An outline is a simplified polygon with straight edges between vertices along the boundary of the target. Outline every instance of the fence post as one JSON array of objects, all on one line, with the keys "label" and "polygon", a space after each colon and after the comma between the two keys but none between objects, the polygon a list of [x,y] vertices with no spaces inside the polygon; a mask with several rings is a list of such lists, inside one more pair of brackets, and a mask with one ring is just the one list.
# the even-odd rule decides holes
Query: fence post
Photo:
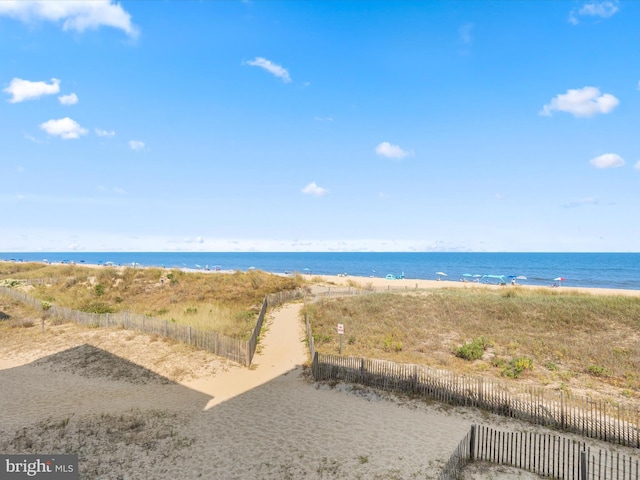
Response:
[{"label": "fence post", "polygon": [[191,327],[189,324],[188,329],[188,342],[190,346],[192,343]]},{"label": "fence post", "polygon": [[312,373],[315,380],[317,380],[318,376],[318,352],[315,352],[312,363]]},{"label": "fence post", "polygon": [[582,450],[580,453],[580,480],[587,480],[588,477],[587,466],[586,451]]},{"label": "fence post", "polygon": [[477,426],[474,424],[472,424],[470,433],[469,456],[470,460],[473,461],[475,460],[475,454],[476,434],[476,430]]}]

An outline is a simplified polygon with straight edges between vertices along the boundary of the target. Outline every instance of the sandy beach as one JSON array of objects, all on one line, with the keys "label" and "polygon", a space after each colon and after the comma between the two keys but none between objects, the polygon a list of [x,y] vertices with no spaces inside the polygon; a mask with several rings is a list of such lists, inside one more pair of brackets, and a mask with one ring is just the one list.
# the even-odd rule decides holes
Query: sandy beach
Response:
[{"label": "sandy beach", "polygon": [[[124,330],[88,329],[69,324],[52,326],[41,335],[36,327],[7,331],[0,350],[0,453],[52,452],[79,451],[82,478],[133,479],[253,479],[312,478],[373,479],[437,478],[440,469],[474,422],[515,431],[539,431],[543,429],[468,409],[450,407],[375,393],[369,390],[341,385],[332,386],[311,382],[304,371],[308,358],[298,304],[290,304],[271,312],[255,364],[248,369],[183,345],[172,344]],[[350,280],[365,285],[417,288],[447,287],[470,288],[475,285],[457,282],[339,277],[324,277],[325,284],[317,288],[347,287]],[[492,470],[492,478],[538,478],[529,473],[513,469]],[[475,469],[467,478],[484,478],[486,471]]]},{"label": "sandy beach", "polygon": [[520,280],[516,285],[499,285],[459,281],[446,279],[438,280],[412,279],[389,279],[378,277],[345,276],[331,275],[314,275],[313,277],[321,278],[328,289],[333,286],[347,287],[355,282],[360,288],[373,288],[377,290],[402,290],[438,288],[490,288],[495,289],[516,288],[539,289],[552,289],[560,292],[569,291],[599,295],[613,295],[640,296],[640,290],[601,288],[571,287],[563,286],[554,287],[550,286],[530,285]]}]

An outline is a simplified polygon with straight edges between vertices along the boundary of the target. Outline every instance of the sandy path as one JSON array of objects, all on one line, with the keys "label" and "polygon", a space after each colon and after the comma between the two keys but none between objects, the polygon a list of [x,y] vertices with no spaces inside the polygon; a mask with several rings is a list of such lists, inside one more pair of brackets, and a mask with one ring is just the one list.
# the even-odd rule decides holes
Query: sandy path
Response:
[{"label": "sandy path", "polygon": [[297,378],[307,358],[306,348],[304,344],[304,332],[298,315],[303,304],[286,304],[274,312],[270,312],[268,319],[265,333],[260,343],[259,352],[254,358],[254,362],[251,368],[247,368],[236,366],[213,377],[204,377],[183,384],[188,387],[212,397],[205,408],[209,409],[229,399],[253,389],[291,371],[296,371],[286,379]]}]

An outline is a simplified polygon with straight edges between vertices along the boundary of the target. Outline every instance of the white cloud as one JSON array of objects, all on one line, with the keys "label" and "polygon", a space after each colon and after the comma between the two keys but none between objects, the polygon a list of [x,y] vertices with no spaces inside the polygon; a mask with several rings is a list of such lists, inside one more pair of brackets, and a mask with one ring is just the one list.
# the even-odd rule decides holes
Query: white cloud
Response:
[{"label": "white cloud", "polygon": [[130,148],[135,151],[139,151],[145,148],[145,143],[141,141],[131,140],[129,143]]},{"label": "white cloud", "polygon": [[63,95],[58,97],[60,104],[65,105],[73,105],[77,103],[78,103],[78,98],[76,94],[72,93],[68,95]]},{"label": "white cloud", "polygon": [[334,118],[330,116],[322,117],[317,116],[313,118],[316,119],[314,120],[321,122],[333,122],[334,120]]},{"label": "white cloud", "polygon": [[23,135],[26,140],[39,144],[42,143],[40,140],[25,132],[23,132]]},{"label": "white cloud", "polygon": [[76,139],[83,135],[85,135],[88,131],[80,126],[77,122],[66,116],[65,118],[56,120],[50,120],[41,124],[40,128],[52,136],[59,136],[63,139]]},{"label": "white cloud", "polygon": [[327,194],[328,190],[317,185],[316,182],[312,182],[305,186],[302,190],[302,192],[309,195],[319,196],[323,196]]},{"label": "white cloud", "polygon": [[560,111],[570,113],[577,117],[589,117],[600,113],[605,114],[610,112],[619,104],[619,100],[614,96],[610,94],[601,94],[599,89],[595,87],[585,87],[581,89],[570,89],[564,94],[560,94],[553,98],[549,104],[545,105],[540,113],[541,115],[550,116],[553,111]]},{"label": "white cloud", "polygon": [[460,43],[464,44],[468,44],[472,43],[473,39],[472,32],[475,24],[470,23],[466,23],[460,26],[458,30]]},{"label": "white cloud", "polygon": [[[17,78],[13,78],[9,86],[2,91],[11,95],[13,97],[7,101],[10,103],[18,103],[25,100],[36,99],[44,95],[57,94],[60,90],[60,80],[52,77],[50,85],[43,81],[38,81],[34,82]],[[3,3],[4,2],[0,2],[0,8]]]},{"label": "white cloud", "polygon": [[608,18],[614,15],[618,11],[617,2],[607,1],[603,1],[601,2],[593,2],[585,4],[578,12],[579,15],[588,16],[595,16],[603,18]]},{"label": "white cloud", "polygon": [[256,66],[264,69],[277,77],[281,78],[283,82],[288,83],[292,81],[287,70],[281,66],[274,63],[264,58],[260,57],[256,57],[254,60],[245,62],[251,66]]},{"label": "white cloud", "polygon": [[184,238],[183,241],[185,243],[195,243],[200,244],[204,243],[204,238],[200,236],[197,237],[193,239],[192,239],[188,237]]},{"label": "white cloud", "polygon": [[0,16],[4,15],[31,24],[39,21],[62,22],[63,31],[73,30],[81,33],[88,29],[97,29],[103,26],[112,27],[123,31],[132,37],[137,36],[138,31],[131,21],[131,15],[124,10],[121,5],[110,0],[21,0],[19,1],[0,1]]},{"label": "white cloud", "polygon": [[640,170],[640,161],[638,161],[635,165],[634,167],[636,170]]},{"label": "white cloud", "polygon": [[583,206],[588,205],[596,205],[599,203],[597,199],[591,197],[587,198],[573,200],[564,205],[565,208],[574,208]]},{"label": "white cloud", "polygon": [[575,9],[570,12],[568,21],[574,25],[579,25],[579,21],[578,16],[589,17],[609,18],[615,14],[619,10],[617,6],[618,2],[606,0],[607,1],[596,1],[584,4],[580,9],[576,10]]},{"label": "white cloud", "polygon": [[622,167],[625,163],[624,159],[618,155],[612,153],[608,153],[596,157],[590,160],[590,164],[600,169],[604,169]]},{"label": "white cloud", "polygon": [[115,136],[115,131],[110,131],[104,130],[97,128],[94,129],[96,134],[97,135],[101,137],[111,137]]},{"label": "white cloud", "polygon": [[119,187],[114,187],[113,189],[114,193],[121,195],[125,195],[126,193],[126,192],[123,188]]},{"label": "white cloud", "polygon": [[401,159],[407,156],[412,155],[412,152],[406,151],[397,145],[393,145],[388,142],[383,142],[376,146],[375,150],[376,154],[389,158],[396,159]]}]

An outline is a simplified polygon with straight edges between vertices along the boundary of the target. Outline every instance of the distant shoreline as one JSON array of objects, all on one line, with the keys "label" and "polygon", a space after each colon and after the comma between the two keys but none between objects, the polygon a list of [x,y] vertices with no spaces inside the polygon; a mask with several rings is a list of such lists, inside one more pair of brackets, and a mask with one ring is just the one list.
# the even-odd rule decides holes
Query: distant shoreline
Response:
[{"label": "distant shoreline", "polygon": [[[381,277],[369,277],[354,275],[331,275],[300,272],[294,272],[305,277],[314,278],[321,278],[329,285],[348,287],[354,282],[363,288],[371,286],[378,290],[387,288],[391,291],[416,289],[445,288],[482,288],[501,289],[514,288],[543,289],[547,288],[561,292],[573,292],[606,295],[640,296],[640,289],[624,289],[593,287],[581,287],[558,285],[556,289],[552,285],[531,285],[526,283],[518,282],[515,286],[510,284],[502,285],[479,283],[471,281],[435,280],[401,278],[389,279]],[[185,267],[169,267],[137,264],[139,265],[112,265],[113,268],[163,268],[169,270],[179,270],[186,273],[229,274],[246,270],[201,268],[201,269]],[[92,268],[103,268],[106,264],[84,263],[71,263],[70,264]],[[284,275],[284,272],[265,272],[274,275]],[[47,263],[42,261],[25,261],[24,263]],[[65,264],[54,262],[48,263],[54,266]],[[0,259],[0,262],[10,262],[12,261]]]},{"label": "distant shoreline", "polygon": [[454,281],[444,280],[400,279],[388,280],[384,278],[372,277],[317,275],[317,277],[323,278],[325,282],[346,287],[349,286],[349,281],[355,282],[364,287],[369,284],[377,289],[383,289],[389,287],[391,291],[397,291],[397,289],[404,289],[408,290],[414,288],[422,289],[435,288],[466,288],[470,289],[477,288],[505,289],[514,288],[539,289],[548,289],[560,292],[571,292],[586,293],[602,295],[615,295],[636,296],[640,297],[640,290],[626,289],[575,287],[560,286],[556,288],[537,285],[529,285],[519,283],[515,285],[501,285]]}]

